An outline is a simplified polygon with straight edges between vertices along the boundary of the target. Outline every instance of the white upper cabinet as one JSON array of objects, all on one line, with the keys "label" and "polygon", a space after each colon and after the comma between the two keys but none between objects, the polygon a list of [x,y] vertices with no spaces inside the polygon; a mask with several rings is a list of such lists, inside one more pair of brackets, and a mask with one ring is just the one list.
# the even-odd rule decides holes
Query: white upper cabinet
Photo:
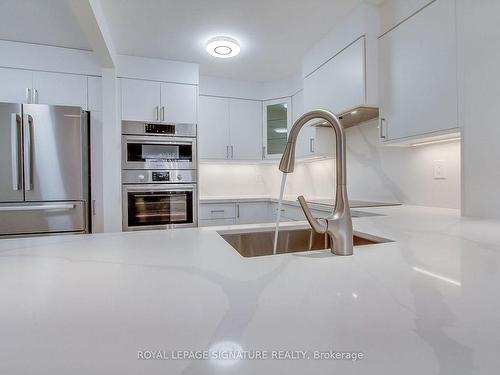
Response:
[{"label": "white upper cabinet", "polygon": [[121,80],[122,104],[122,120],[149,121],[160,121],[161,93],[161,86],[160,82],[131,79],[122,79]]},{"label": "white upper cabinet", "polygon": [[328,110],[336,114],[343,112],[366,102],[365,77],[365,38],[362,37],[347,47],[306,77],[304,80],[304,107],[305,111],[317,109],[323,109]]},{"label": "white upper cabinet", "polygon": [[292,123],[292,101],[291,97],[287,97],[283,98],[270,100],[263,102],[263,151],[263,157],[269,159],[280,158],[284,151],[287,143],[289,130],[291,129]]},{"label": "white upper cabinet", "polygon": [[161,106],[160,111],[161,121],[177,123],[197,123],[197,87],[194,85],[179,84],[171,83],[161,83]]},{"label": "white upper cabinet", "polygon": [[190,85],[121,78],[122,104],[122,120],[150,121],[155,121],[181,123],[197,123],[197,87],[194,85]]},{"label": "white upper cabinet", "polygon": [[379,86],[381,133],[382,140],[392,140],[450,130],[458,127],[457,54],[455,0],[437,0],[379,38],[380,57],[379,70]]},{"label": "white upper cabinet", "polygon": [[[308,126],[304,126],[301,130],[298,137],[296,145],[296,157],[306,157],[314,155],[316,150],[315,151],[316,144],[315,146],[316,128]],[[304,114],[304,93],[302,89],[292,97],[292,126],[298,118]]]},{"label": "white upper cabinet", "polygon": [[235,99],[229,99],[229,112],[230,134],[230,158],[237,160],[255,160],[262,159],[261,127],[262,115],[262,105],[259,101]]},{"label": "white upper cabinet", "polygon": [[262,115],[261,101],[217,97],[209,96],[200,96],[199,101],[198,139],[200,159],[239,160],[258,160],[262,159],[261,127]]},{"label": "white upper cabinet", "polygon": [[33,75],[32,71],[6,68],[0,68],[0,102],[21,103],[27,103],[30,101],[28,93],[28,89],[31,90],[33,81]]},{"label": "white upper cabinet", "polygon": [[229,159],[229,102],[227,98],[214,97],[208,96],[199,96],[199,103],[198,139],[199,155],[200,159]]},{"label": "white upper cabinet", "polygon": [[33,103],[40,104],[55,105],[78,106],[87,109],[87,76],[61,73],[41,72],[35,71],[33,74]]}]

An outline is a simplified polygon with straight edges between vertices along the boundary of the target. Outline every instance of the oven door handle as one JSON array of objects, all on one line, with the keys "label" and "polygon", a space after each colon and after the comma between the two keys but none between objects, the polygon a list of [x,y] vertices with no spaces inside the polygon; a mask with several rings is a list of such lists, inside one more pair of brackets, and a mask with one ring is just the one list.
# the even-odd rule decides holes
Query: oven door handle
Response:
[{"label": "oven door handle", "polygon": [[125,143],[138,143],[155,144],[178,145],[193,145],[196,141],[184,138],[173,138],[171,137],[167,138],[163,137],[161,138],[157,136],[146,137],[125,136]]},{"label": "oven door handle", "polygon": [[162,186],[147,184],[132,185],[128,185],[124,184],[123,187],[125,191],[131,191],[129,192],[138,191],[152,191],[159,192],[182,191],[196,191],[196,185],[190,184],[168,184],[168,186],[162,185]]}]

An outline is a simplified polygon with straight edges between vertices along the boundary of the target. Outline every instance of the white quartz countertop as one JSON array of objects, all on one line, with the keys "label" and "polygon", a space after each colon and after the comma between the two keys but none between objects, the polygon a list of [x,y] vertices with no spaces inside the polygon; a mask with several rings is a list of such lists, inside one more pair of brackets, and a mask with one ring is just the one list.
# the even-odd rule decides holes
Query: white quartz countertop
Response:
[{"label": "white quartz countertop", "polygon": [[[500,338],[500,222],[463,219],[456,210],[402,206],[367,209],[387,216],[353,218],[354,230],[391,239],[396,242],[357,247],[352,257],[336,257],[325,251],[250,258],[243,258],[218,235],[216,227],[205,228],[0,240],[0,374],[12,375],[47,374],[191,374],[406,374],[496,374],[500,366],[499,346]],[[236,360],[171,359],[172,351],[189,351],[183,355],[220,355],[220,349],[240,350],[241,355],[280,355],[274,351],[282,350],[298,359]],[[314,360],[314,351],[363,352],[362,360]],[[165,351],[154,360],[136,359],[148,351]],[[245,227],[270,227],[265,224]]]}]

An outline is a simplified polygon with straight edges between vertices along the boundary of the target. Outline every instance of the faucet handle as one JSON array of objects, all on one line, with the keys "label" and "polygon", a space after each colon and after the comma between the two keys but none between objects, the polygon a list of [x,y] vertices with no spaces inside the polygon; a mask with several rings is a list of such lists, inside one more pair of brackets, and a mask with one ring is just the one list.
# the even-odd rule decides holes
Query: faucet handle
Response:
[{"label": "faucet handle", "polygon": [[327,226],[327,221],[323,219],[324,222],[319,221],[322,219],[318,219],[314,218],[308,205],[303,196],[299,196],[298,199],[300,205],[309,223],[313,229],[316,233],[322,234],[326,233],[328,225]]}]

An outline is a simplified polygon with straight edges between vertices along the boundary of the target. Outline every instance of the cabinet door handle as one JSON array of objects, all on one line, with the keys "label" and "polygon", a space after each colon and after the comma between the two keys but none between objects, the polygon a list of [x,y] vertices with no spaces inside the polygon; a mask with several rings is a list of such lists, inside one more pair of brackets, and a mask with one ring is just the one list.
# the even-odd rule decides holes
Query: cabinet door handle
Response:
[{"label": "cabinet door handle", "polygon": [[36,89],[33,90],[34,99],[35,100],[33,100],[35,104],[39,104],[39,99],[38,90]]},{"label": "cabinet door handle", "polygon": [[233,145],[229,146],[231,147],[231,159],[233,159],[234,155]]},{"label": "cabinet door handle", "polygon": [[239,204],[236,205],[237,211],[237,218],[241,217],[240,216],[240,208]]},{"label": "cabinet door handle", "polygon": [[310,139],[310,152],[313,153],[315,152],[315,140],[312,136]]},{"label": "cabinet door handle", "polygon": [[161,120],[164,121],[165,121],[165,106],[162,106],[161,109]]},{"label": "cabinet door handle", "polygon": [[226,159],[229,159],[229,145],[227,145],[226,148]]},{"label": "cabinet door handle", "polygon": [[223,213],[226,211],[222,209],[218,209],[220,210],[211,210],[211,213]]},{"label": "cabinet door handle", "polygon": [[155,108],[155,116],[157,122],[159,119],[159,108],[157,105]]},{"label": "cabinet door handle", "polygon": [[380,118],[379,129],[379,135],[380,139],[385,139],[387,138],[385,130],[385,123],[386,119],[384,118]]},{"label": "cabinet door handle", "polygon": [[265,155],[266,151],[265,153],[266,148],[264,145],[262,148],[262,158],[264,161],[265,157]]},{"label": "cabinet door handle", "polygon": [[31,95],[31,90],[30,88],[26,88],[26,102],[27,104],[31,104],[32,100]]}]

